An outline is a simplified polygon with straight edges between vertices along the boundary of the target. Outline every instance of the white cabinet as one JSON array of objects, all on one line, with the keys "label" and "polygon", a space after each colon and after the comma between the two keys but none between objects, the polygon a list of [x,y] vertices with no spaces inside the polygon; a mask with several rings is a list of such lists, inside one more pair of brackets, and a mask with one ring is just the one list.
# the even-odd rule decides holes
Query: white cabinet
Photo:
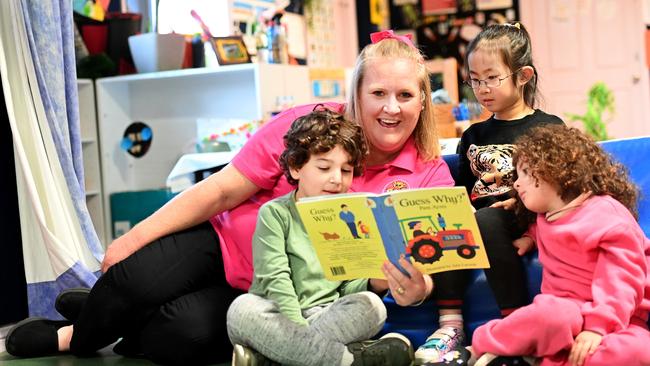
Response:
[{"label": "white cabinet", "polygon": [[[110,194],[118,192],[148,190],[164,188],[166,179],[177,161],[183,154],[195,151],[196,135],[196,120],[202,118],[255,120],[266,119],[276,107],[278,97],[290,96],[295,104],[309,103],[311,99],[309,72],[306,66],[260,64],[243,64],[208,68],[179,70],[104,78],[96,80],[98,119],[102,167],[105,226],[107,232],[111,233]],[[135,122],[143,122],[153,131],[149,151],[140,158],[131,155],[120,146],[127,127]]]},{"label": "white cabinet", "polygon": [[84,172],[84,179],[86,195],[86,203],[94,226],[98,236],[103,245],[106,246],[107,242],[104,218],[101,173],[101,169],[99,155],[99,143],[97,135],[97,130],[94,86],[92,80],[86,79],[81,79],[77,80],[79,102],[80,124]]}]

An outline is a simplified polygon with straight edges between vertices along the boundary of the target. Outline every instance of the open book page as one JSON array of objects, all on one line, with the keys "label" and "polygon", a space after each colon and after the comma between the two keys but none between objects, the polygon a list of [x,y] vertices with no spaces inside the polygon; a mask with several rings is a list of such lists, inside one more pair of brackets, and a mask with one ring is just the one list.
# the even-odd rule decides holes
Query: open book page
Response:
[{"label": "open book page", "polygon": [[400,256],[405,256],[417,268],[424,273],[432,273],[450,270],[489,267],[476,221],[466,192],[463,187],[438,187],[396,191],[378,195],[360,193],[324,196],[298,201],[297,207],[304,226],[315,249],[326,277],[332,280],[342,280],[360,278],[384,278],[381,268],[383,262],[387,259],[396,264]]}]

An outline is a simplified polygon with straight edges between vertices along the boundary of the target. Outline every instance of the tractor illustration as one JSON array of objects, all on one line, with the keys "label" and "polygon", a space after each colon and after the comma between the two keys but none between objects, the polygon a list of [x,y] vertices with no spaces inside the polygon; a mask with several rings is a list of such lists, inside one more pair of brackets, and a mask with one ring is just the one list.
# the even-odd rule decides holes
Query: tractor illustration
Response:
[{"label": "tractor illustration", "polygon": [[448,230],[445,218],[439,212],[435,217],[429,216],[409,217],[405,219],[398,218],[393,202],[391,197],[377,196],[379,197],[368,197],[366,204],[372,211],[383,243],[398,243],[402,245],[385,245],[386,253],[391,262],[398,263],[399,258],[404,256],[422,264],[429,264],[439,261],[445,250],[455,250],[462,259],[472,259],[476,254],[477,246],[471,231],[461,229],[462,224],[452,224],[456,228]]},{"label": "tractor illustration", "polygon": [[[456,250],[456,252],[462,259],[472,259],[476,254],[477,247],[470,230],[464,230],[460,229],[460,224],[454,224],[457,229],[447,230],[443,219],[438,215],[439,228],[434,222],[430,216],[408,219],[407,225],[412,232],[412,239],[408,240],[406,250],[407,254],[410,254],[414,260],[420,263],[427,264],[433,263],[439,260],[443,254],[443,250]],[[429,226],[427,230],[422,230],[423,221],[428,221]],[[403,225],[403,232],[407,238],[406,231]]]}]

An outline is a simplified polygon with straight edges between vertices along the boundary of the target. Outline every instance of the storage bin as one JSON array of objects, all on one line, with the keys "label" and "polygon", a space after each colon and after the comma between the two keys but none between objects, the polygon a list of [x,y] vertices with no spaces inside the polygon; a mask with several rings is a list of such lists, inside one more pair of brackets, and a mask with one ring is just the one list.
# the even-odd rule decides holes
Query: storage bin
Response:
[{"label": "storage bin", "polygon": [[167,189],[159,189],[157,190],[131,191],[114,193],[110,195],[111,221],[113,238],[117,238],[125,233],[138,223],[156,211],[176,195]]}]

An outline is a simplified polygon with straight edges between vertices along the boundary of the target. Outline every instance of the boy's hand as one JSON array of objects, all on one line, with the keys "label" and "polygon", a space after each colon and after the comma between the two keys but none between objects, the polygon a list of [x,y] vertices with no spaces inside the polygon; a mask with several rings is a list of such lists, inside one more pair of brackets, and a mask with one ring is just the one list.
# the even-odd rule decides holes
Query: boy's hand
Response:
[{"label": "boy's hand", "polygon": [[513,241],[513,246],[517,248],[517,255],[522,256],[534,248],[535,244],[534,240],[530,237],[529,236],[525,236],[520,238]]},{"label": "boy's hand", "polygon": [[586,330],[577,335],[572,346],[568,360],[572,366],[582,366],[587,356],[593,354],[602,341],[603,336],[598,333]]},{"label": "boy's hand", "polygon": [[494,203],[489,207],[496,208],[502,208],[506,210],[511,210],[513,209],[516,202],[516,198],[508,198],[508,199]]}]

